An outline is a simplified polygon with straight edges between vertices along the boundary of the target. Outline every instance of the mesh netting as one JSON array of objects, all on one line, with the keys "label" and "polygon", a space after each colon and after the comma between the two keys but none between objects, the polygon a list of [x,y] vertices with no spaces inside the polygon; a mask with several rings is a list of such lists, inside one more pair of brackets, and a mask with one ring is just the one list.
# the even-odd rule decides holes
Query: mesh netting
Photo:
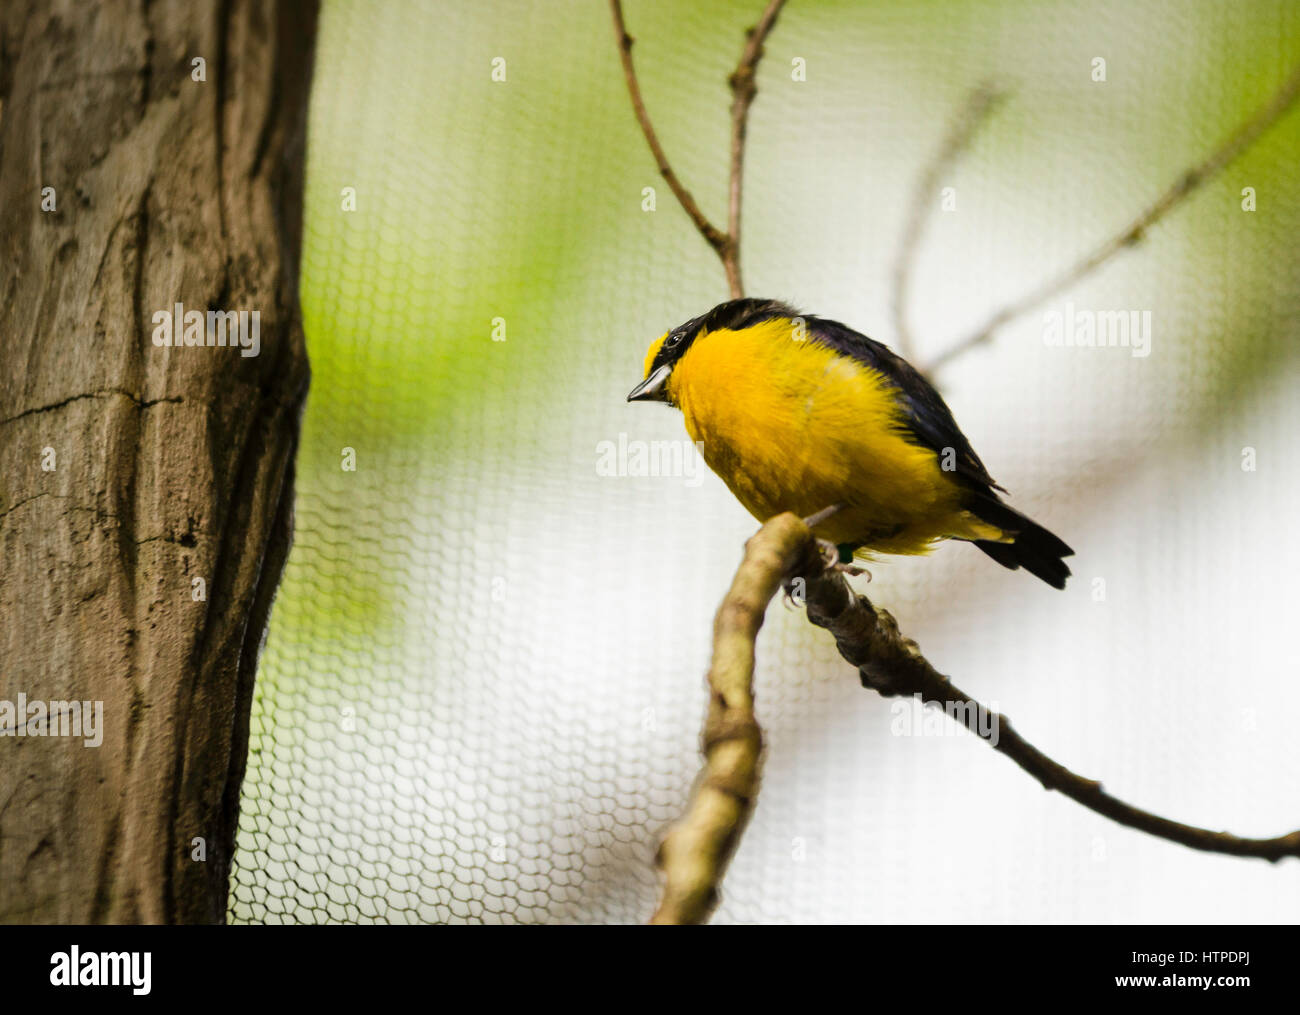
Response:
[{"label": "mesh netting", "polygon": [[[720,268],[661,183],[632,117],[604,4],[325,4],[312,103],[302,291],[313,378],[298,469],[296,538],[259,671],[230,910],[234,922],[575,922],[644,920],[655,905],[654,851],[664,826],[682,810],[696,772],[712,614],[755,524],[713,475],[609,476],[600,466],[602,442],[683,441],[677,413],[624,402],[649,340],[726,296]],[[1152,354],[1046,347],[1041,313],[1016,323],[940,376],[956,418],[1015,503],[1077,548],[1066,593],[996,567],[967,545],[874,565],[870,593],[962,688],[1005,710],[1042,749],[1127,799],[1178,819],[1255,836],[1289,831],[1300,810],[1289,717],[1300,704],[1291,613],[1300,542],[1287,524],[1300,486],[1297,327],[1300,114],[1293,115],[1126,254],[1052,305],[1152,311]],[[1300,8],[1285,2],[1236,5],[996,2],[913,5],[791,2],[769,42],[749,131],[745,252],[748,287],[893,341],[889,281],[911,191],[969,90],[991,76],[1012,94],[946,178],[957,207],[931,216],[915,275],[912,316],[923,358],[1114,232],[1274,91],[1300,56]],[[1294,920],[1300,868],[1199,855],[1116,827],[1041,788],[964,732],[910,736],[889,702],[862,690],[825,635],[776,603],[759,641],[758,710],[769,744],[762,796],[726,883],[717,921]],[[758,3],[627,3],[645,97],[671,160],[708,213],[724,217],[728,75]],[[1242,211],[1242,187],[1254,187],[1259,209]],[[1093,58],[1107,60],[1107,81],[1092,81]]]}]

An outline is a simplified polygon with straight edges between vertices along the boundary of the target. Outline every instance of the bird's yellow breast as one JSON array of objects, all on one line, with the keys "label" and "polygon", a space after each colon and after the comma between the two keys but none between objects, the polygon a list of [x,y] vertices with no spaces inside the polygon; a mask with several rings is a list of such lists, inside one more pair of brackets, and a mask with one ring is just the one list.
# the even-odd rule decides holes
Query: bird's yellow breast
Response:
[{"label": "bird's yellow breast", "polygon": [[722,330],[699,335],[676,364],[668,381],[670,397],[683,413],[688,434],[702,446],[704,458],[748,510],[762,521],[787,509],[805,517],[836,503],[844,508],[816,530],[818,535],[837,543],[864,543],[866,549],[895,553],[924,552],[932,540],[946,537],[997,538],[1002,534],[976,521],[960,508],[960,488],[942,470],[935,452],[906,438],[894,388],[877,372],[809,337],[789,318],[777,318],[740,331]]}]

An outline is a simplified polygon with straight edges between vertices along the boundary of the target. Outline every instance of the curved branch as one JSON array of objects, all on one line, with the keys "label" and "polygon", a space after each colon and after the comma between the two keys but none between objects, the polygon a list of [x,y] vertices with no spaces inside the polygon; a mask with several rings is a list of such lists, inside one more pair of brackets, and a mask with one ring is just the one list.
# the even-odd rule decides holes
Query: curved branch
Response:
[{"label": "curved branch", "polygon": [[685,815],[670,828],[660,847],[657,861],[666,879],[661,902],[651,921],[655,924],[696,924],[705,922],[717,904],[719,884],[749,816],[758,790],[763,736],[754,714],[752,682],[755,658],[755,640],[768,605],[786,576],[794,571],[813,543],[808,526],[788,512],[770,520],[747,542],[742,562],[715,618],[713,658],[708,677],[710,701],[702,738],[705,763]]},{"label": "curved branch", "polygon": [[1272,838],[1245,838],[1179,823],[1142,810],[1107,793],[1099,782],[1085,778],[1060,765],[1017,734],[1006,717],[993,712],[955,686],[926,660],[915,642],[902,636],[893,617],[854,592],[840,572],[829,569],[809,526],[824,514],[805,521],[788,512],[770,519],[749,541],[733,582],[715,616],[713,658],[708,677],[711,698],[702,738],[705,763],[685,814],[671,826],[660,847],[657,860],[666,882],[652,924],[699,924],[707,920],[718,903],[720,883],[750,815],[758,792],[763,738],[752,707],[756,640],[768,604],[779,587],[806,604],[808,621],[831,632],[842,656],[858,669],[863,685],[885,696],[914,695],[942,707],[969,730],[1015,762],[1044,786],[1117,823],[1197,850],[1273,861],[1300,856],[1300,831]]},{"label": "curved branch", "polygon": [[1300,857],[1300,831],[1273,838],[1245,838],[1191,826],[1155,815],[1118,799],[1106,792],[1099,782],[1082,777],[1052,760],[1018,734],[1004,716],[993,712],[957,688],[925,659],[915,642],[902,636],[892,615],[874,608],[866,598],[855,594],[841,575],[831,573],[809,579],[806,594],[809,621],[832,632],[842,657],[858,668],[863,685],[886,695],[920,695],[925,702],[940,705],[968,729],[1036,778],[1046,789],[1058,791],[1083,806],[1118,823],[1197,850],[1276,861],[1284,857]]},{"label": "curved branch", "polygon": [[993,314],[984,324],[937,356],[925,369],[927,373],[933,372],[965,352],[989,340],[998,328],[1041,305],[1093,272],[1121,251],[1140,242],[1147,230],[1201,186],[1248,149],[1294,105],[1300,96],[1300,67],[1297,67],[1273,98],[1240,126],[1216,149],[1200,162],[1187,169],[1159,198],[1126,227],[1062,274]]},{"label": "curved branch", "polygon": [[710,246],[725,260],[729,238],[709,221],[671,167],[656,134],[642,97],[631,54],[634,39],[626,32],[620,0],[609,0],[623,69],[634,111],[660,172],[681,205]]}]

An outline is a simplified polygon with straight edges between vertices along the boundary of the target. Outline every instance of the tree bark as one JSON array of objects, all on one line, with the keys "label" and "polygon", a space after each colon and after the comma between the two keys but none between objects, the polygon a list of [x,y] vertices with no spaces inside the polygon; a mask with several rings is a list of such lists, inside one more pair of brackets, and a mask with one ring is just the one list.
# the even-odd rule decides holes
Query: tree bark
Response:
[{"label": "tree bark", "polygon": [[[67,736],[36,736],[41,724],[19,717],[0,739],[0,922],[217,922],[224,921],[255,668],[291,536],[294,458],[308,377],[297,290],[306,110],[317,5],[266,0],[106,1],[7,0],[0,11],[0,636],[0,701],[103,701],[102,745]],[[154,313],[188,310],[260,312],[260,354],[246,357],[240,347],[156,346]]]}]

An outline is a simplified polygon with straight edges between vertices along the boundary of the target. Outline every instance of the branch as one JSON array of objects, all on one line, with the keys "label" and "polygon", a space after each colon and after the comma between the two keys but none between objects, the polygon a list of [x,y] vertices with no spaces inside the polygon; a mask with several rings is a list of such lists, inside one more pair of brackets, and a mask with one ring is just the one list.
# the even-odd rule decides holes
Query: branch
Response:
[{"label": "branch", "polygon": [[752,682],[755,658],[755,641],[771,598],[813,544],[809,528],[798,517],[788,513],[772,518],[746,543],[745,556],[715,617],[713,658],[709,673],[710,703],[702,737],[705,764],[685,815],[670,828],[660,847],[657,861],[666,879],[661,904],[650,922],[657,924],[698,924],[706,921],[718,902],[718,887],[752,809],[758,789],[762,747],[761,731],[754,714]]},{"label": "branch", "polygon": [[774,26],[785,0],[770,0],[757,25],[747,32],[747,41],[736,69],[728,80],[732,94],[728,225],[729,257],[723,259],[732,299],[740,298],[743,294],[740,266],[740,248],[743,166],[748,114],[757,92],[755,73],[763,54],[764,42]]},{"label": "branch", "polygon": [[711,247],[724,259],[728,244],[728,237],[710,222],[672,169],[660,144],[643,101],[631,54],[634,39],[626,33],[620,0],[609,0],[623,69],[634,111],[661,174],[682,206]]},{"label": "branch", "polygon": [[771,0],[757,24],[747,32],[747,41],[736,69],[728,79],[732,91],[728,231],[724,233],[709,221],[671,167],[659,141],[643,101],[631,54],[634,40],[626,31],[620,0],[609,0],[623,70],[635,114],[662,176],[698,230],[721,260],[726,274],[731,298],[740,298],[743,294],[739,260],[744,148],[749,110],[757,93],[755,72],[763,54],[763,44],[774,26],[785,0]]},{"label": "branch", "polygon": [[915,348],[907,313],[911,276],[921,239],[934,204],[934,196],[944,175],[950,172],[959,157],[969,146],[977,131],[1006,96],[990,82],[984,82],[970,94],[964,107],[950,125],[941,147],[919,180],[913,195],[901,244],[895,262],[893,277],[892,307],[898,353],[910,361],[915,358]]},{"label": "branch", "polygon": [[1118,823],[1197,850],[1276,861],[1284,857],[1300,857],[1300,831],[1274,838],[1254,839],[1203,829],[1167,819],[1125,803],[1106,792],[1100,783],[1075,774],[1047,756],[1015,732],[1007,718],[988,709],[957,688],[925,659],[915,642],[902,636],[892,615],[875,609],[866,598],[855,594],[840,574],[832,572],[808,579],[806,598],[809,621],[832,632],[842,657],[858,668],[863,685],[886,696],[919,694],[925,702],[943,706],[950,716],[962,714],[962,724],[1037,779],[1048,790],[1057,790],[1079,804]]},{"label": "branch", "polygon": [[1093,272],[1121,251],[1140,242],[1147,230],[1190,195],[1249,148],[1293,106],[1300,95],[1300,67],[1298,67],[1269,102],[1244,123],[1205,159],[1189,168],[1150,206],[1125,228],[1061,275],[993,314],[983,325],[936,357],[926,368],[927,373],[933,372],[965,352],[989,340],[998,328],[1041,305]]},{"label": "branch", "polygon": [[1197,850],[1273,861],[1300,856],[1300,831],[1269,839],[1244,838],[1172,821],[1125,803],[1106,792],[1100,783],[1077,775],[1038,750],[1015,731],[1006,717],[992,711],[954,686],[926,660],[915,642],[902,636],[893,617],[853,591],[841,573],[827,568],[811,529],[837,506],[804,521],[789,512],[772,518],[747,542],[744,558],[715,617],[713,658],[708,676],[710,704],[702,738],[705,763],[685,814],[669,828],[656,858],[666,883],[652,924],[698,924],[706,921],[718,903],[720,883],[751,813],[758,792],[763,738],[752,707],[755,643],[767,606],[779,587],[805,602],[810,622],[831,632],[843,657],[858,669],[862,684],[884,696],[919,695],[961,721],[968,730],[1011,759],[1043,785],[1120,824]]}]

